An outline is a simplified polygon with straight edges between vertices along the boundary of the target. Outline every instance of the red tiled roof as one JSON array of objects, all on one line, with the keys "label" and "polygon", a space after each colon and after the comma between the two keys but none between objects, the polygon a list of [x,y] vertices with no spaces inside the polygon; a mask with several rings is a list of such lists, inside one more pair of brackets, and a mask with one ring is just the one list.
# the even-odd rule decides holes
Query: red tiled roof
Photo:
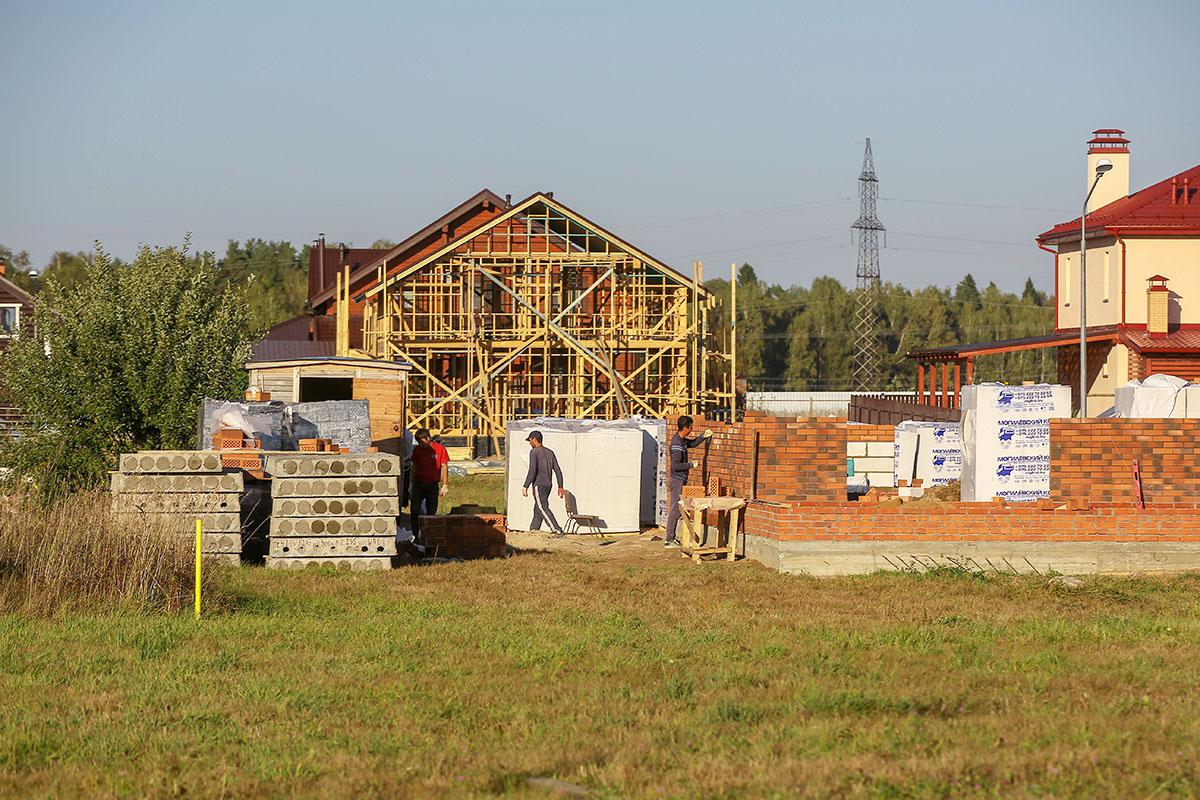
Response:
[{"label": "red tiled roof", "polygon": [[[1200,229],[1200,164],[1098,209],[1088,215],[1088,231],[1101,228],[1138,229],[1160,230],[1165,233],[1177,229]],[[1061,223],[1038,236],[1038,240],[1079,238],[1080,218],[1071,221]],[[1185,185],[1188,197],[1184,197]]]},{"label": "red tiled roof", "polygon": [[1126,328],[1121,330],[1121,341],[1140,353],[1149,352],[1200,352],[1200,329],[1184,328],[1178,329],[1168,334],[1155,336],[1142,329],[1132,329]]},{"label": "red tiled roof", "polygon": [[252,349],[251,362],[286,360],[297,358],[318,357],[330,357],[335,355],[336,348],[334,342],[324,341],[284,341],[267,339],[256,343]]},{"label": "red tiled roof", "polygon": [[336,285],[337,275],[340,268],[348,265],[353,273],[366,265],[374,262],[390,251],[390,248],[346,248],[344,262],[342,248],[327,241],[324,250],[324,262],[322,271],[317,270],[321,249],[315,244],[310,248],[309,281],[309,297],[313,298],[327,291],[331,293]]},{"label": "red tiled roof", "polygon": [[[485,188],[455,208],[443,215],[392,248],[377,251],[373,257],[365,260],[351,271],[351,285],[355,285],[364,276],[377,267],[381,261],[388,261],[390,270],[396,260],[410,255],[430,236],[441,230],[445,226],[455,222],[461,217],[485,203],[497,208],[505,208],[506,202],[490,190]],[[334,297],[336,285],[332,282],[327,282],[323,290],[313,291],[314,281],[310,278],[310,304],[318,309]],[[456,235],[464,232],[457,230]],[[329,248],[327,243],[327,261]]]}]

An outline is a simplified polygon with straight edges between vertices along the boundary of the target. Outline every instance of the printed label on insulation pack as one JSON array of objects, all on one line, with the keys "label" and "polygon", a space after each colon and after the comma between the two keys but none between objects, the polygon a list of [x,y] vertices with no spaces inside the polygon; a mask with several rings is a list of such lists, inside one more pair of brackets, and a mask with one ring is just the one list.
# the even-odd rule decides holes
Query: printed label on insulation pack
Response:
[{"label": "printed label on insulation pack", "polygon": [[1034,387],[1004,388],[999,390],[994,401],[994,407],[1003,414],[1016,416],[1037,415],[1052,416],[1056,409],[1053,386],[1036,386]]},{"label": "printed label on insulation pack", "polygon": [[962,470],[962,450],[957,448],[934,448],[931,453],[933,470],[940,478],[943,473],[951,474],[950,480],[957,480]]},{"label": "printed label on insulation pack", "polygon": [[1028,485],[1045,483],[1048,488],[1050,464],[1050,456],[1042,455],[1012,455],[997,457],[995,474],[997,482],[1003,485],[1009,484],[1016,485]]},{"label": "printed label on insulation pack", "polygon": [[1049,445],[1050,428],[1049,419],[1033,419],[1029,420],[1007,420],[999,423],[997,434],[997,441],[1002,448],[1044,447]]}]

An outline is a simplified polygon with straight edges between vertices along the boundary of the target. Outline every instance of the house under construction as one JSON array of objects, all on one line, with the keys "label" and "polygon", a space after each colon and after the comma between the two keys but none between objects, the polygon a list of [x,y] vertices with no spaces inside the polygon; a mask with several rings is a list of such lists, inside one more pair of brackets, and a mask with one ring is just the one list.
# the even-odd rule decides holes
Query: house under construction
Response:
[{"label": "house under construction", "polygon": [[[548,416],[610,418],[632,415],[657,417],[715,412],[733,407],[736,347],[730,312],[704,285],[699,263],[687,277],[555,200],[551,193],[537,193],[516,204],[485,190],[388,251],[327,247],[321,239],[313,251],[310,275],[311,315],[280,323],[260,346],[277,358],[286,350],[296,356],[324,354],[406,362],[412,365],[408,386],[408,428],[427,427],[447,438],[502,437],[508,419]],[[285,340],[305,339],[313,353],[298,352],[306,347]],[[736,305],[736,288],[731,285],[731,307]]]}]

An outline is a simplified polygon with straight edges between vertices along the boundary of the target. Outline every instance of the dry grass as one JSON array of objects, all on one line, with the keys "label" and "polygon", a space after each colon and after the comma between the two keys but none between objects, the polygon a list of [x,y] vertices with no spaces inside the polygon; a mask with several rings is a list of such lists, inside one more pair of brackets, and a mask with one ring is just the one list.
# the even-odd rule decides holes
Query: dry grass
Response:
[{"label": "dry grass", "polygon": [[600,797],[1194,797],[1200,790],[1200,696],[1194,690],[1200,638],[1200,578],[1089,579],[1078,590],[1049,584],[1044,579],[937,574],[815,580],[775,574],[749,563],[692,566],[676,556],[638,565],[562,554],[525,554],[510,559],[406,568],[383,574],[277,573],[245,567],[219,576],[233,599],[225,611],[196,623],[183,614],[69,616],[50,624],[0,614],[0,698],[0,796],[545,797],[524,778],[545,776],[589,787]]},{"label": "dry grass", "polygon": [[0,610],[49,615],[61,611],[120,607],[171,611],[191,602],[193,587],[194,543],[155,519],[117,516],[110,511],[110,496],[102,491],[71,496],[47,505],[30,496],[0,497]]}]

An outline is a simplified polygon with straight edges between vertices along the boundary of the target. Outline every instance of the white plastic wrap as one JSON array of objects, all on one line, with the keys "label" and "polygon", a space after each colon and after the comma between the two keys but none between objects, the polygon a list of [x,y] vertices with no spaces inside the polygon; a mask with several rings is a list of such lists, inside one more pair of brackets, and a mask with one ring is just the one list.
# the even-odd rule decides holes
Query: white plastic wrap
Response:
[{"label": "white plastic wrap", "polygon": [[[643,457],[647,442],[654,442],[638,420],[600,421],[537,418],[509,422],[507,429],[508,473],[506,483],[507,513],[511,530],[524,530],[529,527],[533,514],[533,488],[527,498],[521,492],[529,464],[529,445],[525,440],[530,430],[542,431],[544,445],[554,451],[562,472],[567,492],[571,495],[578,513],[599,517],[601,530],[607,532],[635,532],[641,530],[644,493],[658,494],[656,470],[644,475]],[[567,524],[567,502],[554,491],[548,507],[561,525]]]},{"label": "white plastic wrap", "polygon": [[962,387],[962,422],[963,460],[961,496],[964,501],[986,501],[998,496],[1010,501],[1030,501],[1049,496],[1050,456],[1049,419],[1069,417],[1071,412],[1071,387],[1043,384],[1028,386],[1007,386],[1000,384],[979,384]]},{"label": "white plastic wrap", "polygon": [[920,479],[925,487],[943,485],[960,480],[963,463],[963,453],[961,427],[958,423],[915,421],[903,421],[896,426],[894,444],[896,481]]},{"label": "white plastic wrap", "polygon": [[[1174,376],[1159,374],[1148,376],[1144,381],[1133,380],[1122,387],[1118,387],[1115,392],[1115,404],[1118,416],[1128,418],[1183,418],[1188,416],[1186,387],[1189,381]],[[1196,408],[1196,416],[1200,416],[1200,408]]]}]

